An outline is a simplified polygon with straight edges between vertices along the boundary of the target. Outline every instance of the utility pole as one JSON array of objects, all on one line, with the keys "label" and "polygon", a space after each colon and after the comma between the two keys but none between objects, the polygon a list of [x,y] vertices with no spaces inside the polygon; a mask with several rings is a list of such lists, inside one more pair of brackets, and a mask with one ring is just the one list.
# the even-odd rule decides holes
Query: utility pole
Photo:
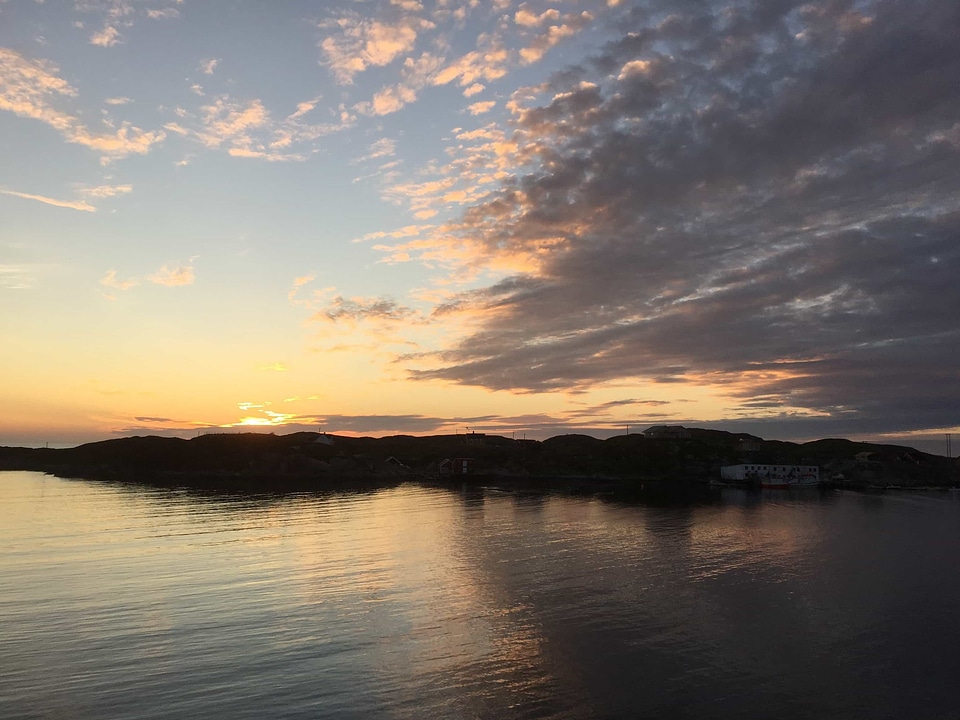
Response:
[{"label": "utility pole", "polygon": [[947,452],[947,456],[952,459],[953,458],[952,451],[952,433],[945,433],[946,440]]}]

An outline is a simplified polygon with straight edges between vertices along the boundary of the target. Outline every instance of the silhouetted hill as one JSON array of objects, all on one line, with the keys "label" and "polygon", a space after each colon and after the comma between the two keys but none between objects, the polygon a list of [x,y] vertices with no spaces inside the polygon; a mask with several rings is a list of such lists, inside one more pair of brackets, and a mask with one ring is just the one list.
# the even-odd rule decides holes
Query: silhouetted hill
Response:
[{"label": "silhouetted hill", "polygon": [[856,487],[889,486],[946,486],[956,483],[956,462],[900,446],[827,439],[801,444],[766,440],[753,435],[690,427],[688,438],[650,439],[641,434],[621,435],[602,440],[583,434],[560,435],[541,442],[478,434],[425,436],[347,437],[305,432],[282,435],[257,433],[209,434],[190,439],[138,436],[92,443],[64,450],[0,448],[0,469],[41,470],[62,476],[186,485],[270,490],[282,487],[311,488],[349,484],[398,482],[407,479],[438,479],[443,476],[444,460],[467,459],[470,479],[527,482],[567,479],[597,488],[605,484],[676,483],[717,479],[721,465],[745,462],[819,465],[822,477]]}]

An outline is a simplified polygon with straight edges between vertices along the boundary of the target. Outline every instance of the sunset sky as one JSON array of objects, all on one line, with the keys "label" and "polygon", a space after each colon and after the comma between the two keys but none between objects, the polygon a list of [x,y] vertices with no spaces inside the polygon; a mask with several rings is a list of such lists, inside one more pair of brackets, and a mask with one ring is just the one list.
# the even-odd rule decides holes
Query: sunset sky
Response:
[{"label": "sunset sky", "polygon": [[795,440],[835,436],[910,443],[943,453],[944,432],[960,432],[960,7],[956,0],[694,0],[225,2],[218,0],[0,0],[0,445],[79,442],[133,434],[192,434],[216,427],[380,435],[475,431],[541,438],[570,431],[605,436],[660,423],[715,427]]}]

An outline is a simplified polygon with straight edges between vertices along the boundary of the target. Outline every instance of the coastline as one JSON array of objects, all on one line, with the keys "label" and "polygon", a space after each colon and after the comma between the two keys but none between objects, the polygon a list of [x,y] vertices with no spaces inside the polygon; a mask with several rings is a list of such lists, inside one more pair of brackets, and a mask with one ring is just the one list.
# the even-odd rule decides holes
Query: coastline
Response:
[{"label": "coastline", "polygon": [[541,442],[483,435],[407,436],[360,438],[311,433],[275,434],[217,434],[188,439],[141,436],[117,439],[63,449],[0,447],[0,470],[34,470],[68,478],[233,492],[295,492],[388,487],[410,482],[449,487],[487,485],[506,489],[625,496],[638,493],[704,494],[703,486],[721,486],[719,467],[749,458],[751,462],[804,463],[820,467],[823,488],[878,492],[888,490],[942,490],[959,486],[957,461],[901,447],[830,439],[801,444],[762,440],[753,436],[692,428],[689,437],[680,439],[651,439],[637,433],[602,440],[583,435],[560,435]]}]

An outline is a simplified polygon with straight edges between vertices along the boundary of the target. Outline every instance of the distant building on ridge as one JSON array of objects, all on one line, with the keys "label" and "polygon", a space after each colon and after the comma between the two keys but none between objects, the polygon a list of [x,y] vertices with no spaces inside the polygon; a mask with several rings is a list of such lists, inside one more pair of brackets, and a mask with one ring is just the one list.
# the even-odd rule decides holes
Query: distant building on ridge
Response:
[{"label": "distant building on ridge", "polygon": [[690,431],[682,426],[654,425],[643,431],[643,437],[651,439],[689,439],[691,435]]}]

